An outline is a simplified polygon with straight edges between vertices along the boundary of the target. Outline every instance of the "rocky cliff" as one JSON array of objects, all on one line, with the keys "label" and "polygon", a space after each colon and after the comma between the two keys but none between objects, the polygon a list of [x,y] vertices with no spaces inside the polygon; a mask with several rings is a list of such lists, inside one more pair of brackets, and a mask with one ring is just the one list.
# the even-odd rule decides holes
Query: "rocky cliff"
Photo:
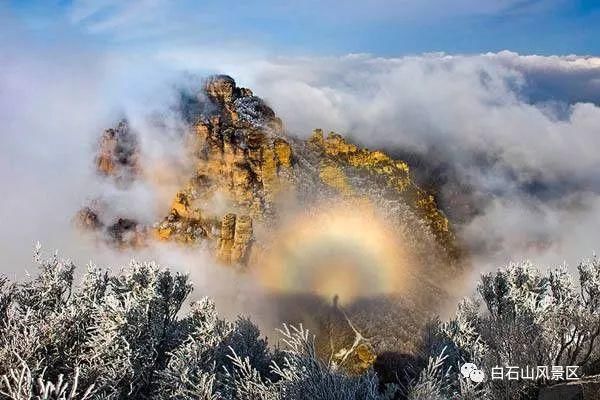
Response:
[{"label": "rocky cliff", "polygon": [[[163,241],[207,248],[220,264],[254,269],[264,285],[280,294],[277,301],[285,311],[281,321],[304,321],[318,331],[327,331],[325,337],[336,337],[342,350],[353,349],[356,365],[370,365],[374,359],[370,351],[411,350],[420,325],[446,298],[444,287],[463,270],[463,257],[449,221],[437,206],[434,195],[420,188],[412,179],[410,167],[405,161],[393,158],[381,150],[366,149],[333,132],[326,134],[319,128],[305,139],[286,133],[282,122],[265,102],[227,76],[215,76],[206,80],[199,95],[184,101],[180,118],[190,128],[184,140],[192,169],[181,188],[172,195],[171,204],[154,223],[144,223],[131,216],[108,211],[112,205],[100,198],[78,211],[76,222],[83,229],[97,234],[115,247],[144,246]],[[100,138],[95,164],[98,174],[121,188],[148,175],[143,166],[143,152],[136,134],[123,120],[114,128],[106,130]],[[316,316],[330,314],[331,307],[305,297],[306,293],[317,293],[330,298],[334,294],[346,302],[357,299],[338,325],[330,322],[343,315],[338,312],[334,319]],[[377,339],[367,340],[344,320],[356,318]],[[335,340],[320,344],[324,355]],[[381,313],[369,312],[375,306]]]},{"label": "rocky cliff", "polygon": [[[213,76],[206,81],[196,105],[188,108],[187,117],[192,132],[186,140],[190,148],[194,171],[187,184],[174,194],[172,203],[162,219],[151,226],[142,225],[125,215],[113,221],[103,221],[101,210],[91,205],[81,210],[77,219],[80,226],[93,230],[103,230],[109,240],[119,245],[140,245],[153,238],[190,245],[207,242],[218,260],[225,264],[247,265],[253,253],[263,245],[254,231],[259,227],[263,231],[276,229],[282,213],[288,212],[289,204],[309,210],[315,207],[332,207],[342,203],[358,209],[366,204],[377,208],[411,233],[402,239],[411,243],[419,251],[440,254],[451,265],[455,265],[461,254],[448,220],[436,205],[434,196],[418,187],[411,178],[410,166],[405,162],[391,158],[384,151],[364,149],[333,132],[326,135],[321,129],[316,129],[307,141],[291,136],[284,131],[282,122],[268,105],[248,89],[238,87],[233,79],[227,76]],[[138,140],[123,120],[114,128],[106,130],[100,139],[96,163],[98,173],[114,180],[115,184],[122,185],[134,179],[140,172]],[[211,205],[218,200],[227,209],[219,214]]]}]

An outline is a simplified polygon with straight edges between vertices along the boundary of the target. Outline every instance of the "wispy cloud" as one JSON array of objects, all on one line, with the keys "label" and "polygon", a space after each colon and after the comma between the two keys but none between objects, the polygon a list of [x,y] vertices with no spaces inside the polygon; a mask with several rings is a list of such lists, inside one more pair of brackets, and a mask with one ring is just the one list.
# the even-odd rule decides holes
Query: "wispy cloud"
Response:
[{"label": "wispy cloud", "polygon": [[82,0],[75,0],[67,12],[70,23],[92,35],[100,35],[116,41],[137,41],[141,43],[145,41],[184,40],[191,37],[209,33],[208,18],[203,8],[188,1],[174,2],[166,0],[140,0],[130,1],[102,0],[98,1]]},{"label": "wispy cloud", "polygon": [[[236,23],[245,18],[255,18],[260,17],[278,19],[304,18],[309,19],[359,21],[416,18],[424,20],[435,18],[451,18],[458,15],[491,15],[509,13],[538,12],[555,8],[563,4],[565,0],[492,0],[488,1],[458,0],[452,2],[452,7],[448,7],[447,0],[376,0],[368,2],[354,0],[346,1],[342,7],[337,0],[309,0],[301,2],[283,2],[272,0],[260,0],[249,4],[242,2],[223,4],[213,1],[196,3],[187,1],[174,2],[166,0],[137,0],[126,2],[114,0],[74,0],[70,9],[71,20],[75,23],[82,24],[95,31],[119,30],[142,25],[158,24],[162,25],[167,17],[212,14],[214,19],[221,19],[225,25],[230,21],[231,28],[236,28]],[[182,20],[170,20],[171,25],[180,25]]]},{"label": "wispy cloud", "polygon": [[[446,0],[376,0],[367,2],[355,0],[345,1],[342,7],[337,0],[309,0],[298,2],[284,2],[272,0],[260,0],[249,2],[188,1],[138,0],[124,2],[112,0],[75,0],[67,10],[71,24],[89,33],[99,35],[110,40],[133,42],[146,46],[162,43],[192,44],[200,42],[211,43],[216,47],[228,42],[264,43],[289,52],[298,46],[308,52],[325,48],[334,51],[376,51],[381,48],[403,51],[440,49],[440,43],[447,43],[446,37],[455,37],[454,46],[468,48],[465,38],[474,45],[481,41],[488,44],[488,50],[505,39],[522,34],[522,29],[532,30],[519,24],[525,18],[541,18],[562,10],[570,11],[567,0],[455,0],[450,3]],[[505,38],[495,38],[492,29],[502,30],[511,26],[517,28],[514,33],[504,32]],[[551,30],[558,19],[546,19],[548,26],[543,29]],[[540,42],[547,46],[545,37],[535,37],[535,45]]]}]

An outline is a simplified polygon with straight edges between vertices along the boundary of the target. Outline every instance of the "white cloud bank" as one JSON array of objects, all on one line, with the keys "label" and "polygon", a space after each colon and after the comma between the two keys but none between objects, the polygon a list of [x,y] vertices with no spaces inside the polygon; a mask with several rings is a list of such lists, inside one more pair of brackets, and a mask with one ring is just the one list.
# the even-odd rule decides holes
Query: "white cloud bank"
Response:
[{"label": "white cloud bank", "polygon": [[462,55],[430,54],[397,58],[380,58],[367,55],[353,55],[331,58],[279,58],[253,59],[249,56],[240,59],[227,54],[211,54],[200,50],[179,50],[160,54],[161,60],[183,68],[207,68],[230,74],[268,100],[284,121],[289,132],[307,136],[315,126],[352,136],[369,147],[381,147],[393,152],[421,154],[443,184],[442,195],[451,200],[463,193],[455,193],[467,186],[477,212],[459,231],[474,252],[476,265],[483,268],[526,257],[547,264],[574,263],[598,249],[600,238],[597,233],[600,220],[600,154],[600,58],[575,56],[525,56],[507,51],[480,55]]},{"label": "white cloud bank", "polygon": [[[598,246],[597,226],[600,221],[600,155],[600,59],[574,56],[562,57],[521,56],[510,52],[469,56],[434,54],[397,58],[379,58],[365,55],[325,58],[284,58],[203,48],[180,48],[142,54],[98,51],[66,43],[52,48],[35,46],[21,38],[17,31],[0,45],[0,186],[4,189],[0,209],[0,252],[3,256],[1,270],[15,272],[28,262],[35,239],[83,262],[99,258],[70,231],[70,217],[98,187],[91,176],[92,148],[102,128],[111,125],[119,112],[125,111],[142,134],[154,157],[163,154],[156,148],[167,144],[167,156],[177,155],[177,148],[168,148],[174,137],[144,130],[144,112],[169,103],[169,85],[179,71],[226,72],[267,100],[280,115],[291,133],[307,136],[316,126],[346,134],[370,147],[383,147],[393,152],[414,152],[424,155],[443,182],[458,180],[468,186],[479,212],[461,227],[461,234],[476,254],[476,265],[481,268],[525,256],[547,263],[576,262],[579,257],[590,255]],[[443,194],[452,197],[455,185],[443,185]],[[78,18],[85,19],[92,15],[82,11]],[[130,207],[139,209],[141,205],[131,202]],[[156,207],[155,198],[147,206]]]}]

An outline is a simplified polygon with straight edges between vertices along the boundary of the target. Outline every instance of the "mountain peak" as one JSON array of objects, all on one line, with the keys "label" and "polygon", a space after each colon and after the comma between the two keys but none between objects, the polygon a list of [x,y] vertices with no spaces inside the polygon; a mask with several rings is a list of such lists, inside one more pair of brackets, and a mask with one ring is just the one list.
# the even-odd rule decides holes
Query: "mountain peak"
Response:
[{"label": "mountain peak", "polygon": [[[203,88],[207,102],[190,122],[189,140],[194,168],[185,185],[173,194],[173,201],[163,216],[153,225],[140,224],[129,216],[121,215],[114,221],[104,221],[99,209],[95,214],[93,207],[85,207],[80,217],[91,230],[106,230],[108,241],[117,240],[119,245],[147,243],[156,240],[178,242],[188,246],[207,242],[217,260],[225,264],[250,265],[256,260],[268,258],[269,243],[276,240],[292,214],[311,223],[311,215],[341,209],[354,209],[358,216],[365,210],[376,209],[397,233],[398,245],[408,249],[412,257],[430,260],[414,262],[421,265],[444,264],[441,270],[452,271],[460,264],[460,251],[448,220],[437,207],[434,196],[418,187],[411,178],[407,162],[394,159],[382,151],[365,149],[332,132],[326,136],[318,128],[308,141],[285,133],[281,121],[267,104],[248,89],[239,88],[229,75],[216,75],[206,79]],[[126,124],[120,122],[116,128],[106,131],[100,145],[97,166],[99,174],[106,175],[117,167],[108,166],[114,160],[122,161],[121,169],[141,168],[136,160],[142,152]],[[117,149],[125,150],[127,157],[123,157]],[[124,239],[132,237],[134,241],[123,243]],[[127,236],[122,230],[132,232]],[[433,256],[439,261],[431,262]]]}]

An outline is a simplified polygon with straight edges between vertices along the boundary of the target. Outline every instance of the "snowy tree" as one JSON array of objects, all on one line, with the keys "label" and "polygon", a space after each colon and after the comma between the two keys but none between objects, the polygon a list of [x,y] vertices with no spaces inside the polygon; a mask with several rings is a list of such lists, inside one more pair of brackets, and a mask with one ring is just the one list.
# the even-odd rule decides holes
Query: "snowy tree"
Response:
[{"label": "snowy tree", "polygon": [[600,261],[596,258],[583,261],[578,268],[578,280],[574,280],[564,267],[542,273],[530,263],[512,264],[495,272],[483,275],[478,288],[479,297],[461,302],[455,316],[448,322],[434,321],[425,328],[420,353],[415,355],[416,364],[395,367],[388,375],[408,378],[384,384],[372,369],[353,370],[347,367],[349,353],[368,345],[368,341],[341,309],[343,323],[351,327],[355,338],[348,346],[332,351],[332,357],[319,358],[315,345],[315,337],[301,326],[282,326],[279,346],[270,346],[257,327],[245,317],[229,322],[218,315],[214,302],[207,297],[193,303],[187,313],[180,311],[192,289],[187,276],[149,263],[132,262],[116,274],[90,264],[76,284],[74,264],[55,255],[47,260],[41,259],[39,247],[34,255],[40,269],[36,275],[16,284],[0,277],[0,399],[26,400],[145,399],[260,400],[381,400],[404,399],[418,400],[533,399],[543,381],[488,381],[476,384],[464,378],[458,370],[463,362],[474,362],[487,371],[495,365],[579,365],[582,375],[600,372]]},{"label": "snowy tree", "polygon": [[211,299],[204,298],[193,304],[188,314],[182,315],[180,310],[192,288],[187,276],[161,268],[153,263],[132,262],[115,275],[91,265],[84,272],[79,285],[75,284],[75,265],[54,255],[50,260],[41,259],[39,247],[34,255],[39,267],[39,273],[23,282],[10,284],[6,279],[0,279],[0,397],[14,400],[37,399],[232,399],[380,399],[377,378],[372,372],[363,376],[349,376],[332,364],[323,363],[316,355],[311,335],[302,328],[285,327],[282,332],[285,349],[271,348],[251,320],[243,318],[230,322],[220,318]]},{"label": "snowy tree", "polygon": [[[600,261],[595,257],[584,261],[578,266],[579,278],[576,283],[564,266],[543,273],[529,262],[508,265],[494,273],[484,274],[478,287],[479,298],[466,300],[462,302],[455,317],[443,326],[443,336],[455,344],[463,362],[473,362],[489,371],[495,366],[579,366],[579,374],[594,374],[600,371]],[[540,386],[552,383],[544,380],[505,380],[486,383],[479,388],[494,399],[535,398]]]}]

